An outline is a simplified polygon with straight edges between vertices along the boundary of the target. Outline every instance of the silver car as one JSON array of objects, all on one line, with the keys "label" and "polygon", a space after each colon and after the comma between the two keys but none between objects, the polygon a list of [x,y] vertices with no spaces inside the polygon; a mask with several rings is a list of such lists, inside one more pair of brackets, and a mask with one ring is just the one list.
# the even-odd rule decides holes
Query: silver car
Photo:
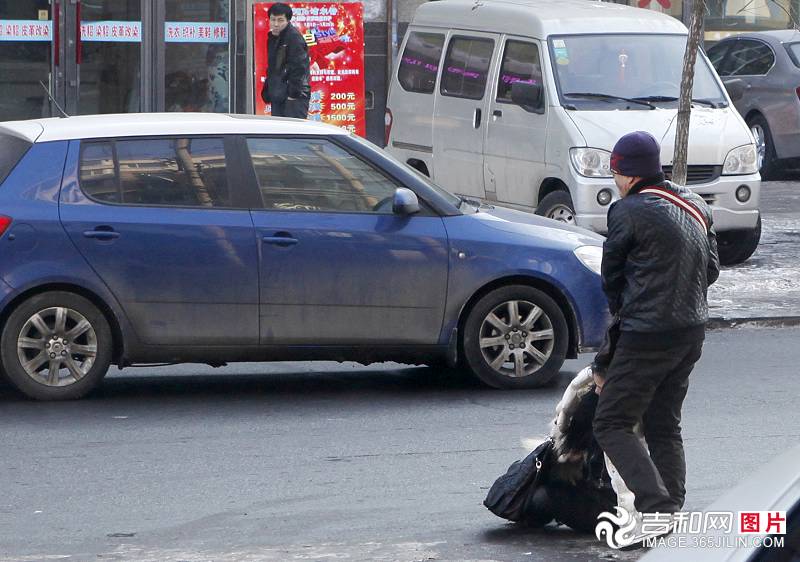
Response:
[{"label": "silver car", "polygon": [[707,54],[727,88],[736,108],[748,124],[756,141],[759,152],[760,172],[763,179],[773,179],[782,168],[800,166],[800,32],[795,30],[770,31],[746,33],[727,38],[708,48]]}]

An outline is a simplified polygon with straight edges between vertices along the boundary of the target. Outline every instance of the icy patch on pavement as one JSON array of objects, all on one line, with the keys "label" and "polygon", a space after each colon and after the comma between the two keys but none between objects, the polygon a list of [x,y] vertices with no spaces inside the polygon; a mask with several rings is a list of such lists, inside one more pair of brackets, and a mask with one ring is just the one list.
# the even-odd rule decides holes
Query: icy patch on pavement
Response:
[{"label": "icy patch on pavement", "polygon": [[709,316],[719,318],[739,318],[793,316],[800,316],[800,219],[795,215],[762,216],[762,238],[756,253],[744,264],[723,268],[718,281],[709,289]]}]

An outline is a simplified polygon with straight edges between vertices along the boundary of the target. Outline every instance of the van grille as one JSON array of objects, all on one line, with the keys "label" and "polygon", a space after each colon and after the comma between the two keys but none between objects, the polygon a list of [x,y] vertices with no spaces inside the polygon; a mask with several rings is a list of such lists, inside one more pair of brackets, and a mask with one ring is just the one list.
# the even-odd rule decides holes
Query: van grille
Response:
[{"label": "van grille", "polygon": [[[721,166],[705,165],[689,165],[687,171],[687,185],[699,184],[712,182],[720,177],[721,173]],[[662,168],[667,179],[671,179],[672,173],[672,166],[665,166]]]}]

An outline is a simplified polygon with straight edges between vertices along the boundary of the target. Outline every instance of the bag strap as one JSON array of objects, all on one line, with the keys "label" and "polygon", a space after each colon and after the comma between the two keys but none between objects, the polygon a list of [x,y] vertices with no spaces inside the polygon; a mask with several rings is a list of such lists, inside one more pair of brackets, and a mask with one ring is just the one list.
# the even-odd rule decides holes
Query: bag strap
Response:
[{"label": "bag strap", "polygon": [[676,194],[663,188],[651,187],[640,190],[639,193],[655,195],[672,203],[681,208],[697,221],[706,235],[709,231],[709,227],[707,221],[701,212],[695,206]]}]

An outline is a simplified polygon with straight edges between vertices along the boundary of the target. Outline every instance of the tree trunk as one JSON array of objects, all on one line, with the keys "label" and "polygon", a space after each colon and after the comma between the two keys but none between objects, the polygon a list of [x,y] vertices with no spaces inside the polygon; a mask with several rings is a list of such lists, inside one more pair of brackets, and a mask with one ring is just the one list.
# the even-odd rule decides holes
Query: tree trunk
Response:
[{"label": "tree trunk", "polygon": [[691,104],[696,57],[703,27],[703,22],[705,7],[705,0],[694,0],[688,39],[685,53],[677,119],[677,129],[675,141],[672,177],[672,181],[680,185],[685,185],[687,174],[687,161],[689,126],[691,113]]}]

